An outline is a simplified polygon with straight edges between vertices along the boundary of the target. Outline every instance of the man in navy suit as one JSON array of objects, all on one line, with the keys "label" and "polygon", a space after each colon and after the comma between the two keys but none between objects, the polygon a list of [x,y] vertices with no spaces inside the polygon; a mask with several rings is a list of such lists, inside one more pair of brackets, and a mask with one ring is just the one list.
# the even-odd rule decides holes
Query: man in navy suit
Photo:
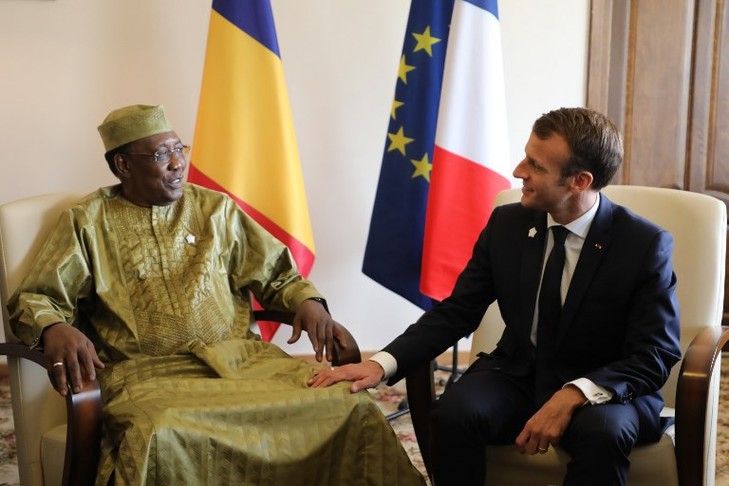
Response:
[{"label": "man in navy suit", "polygon": [[543,114],[534,124],[523,159],[513,172],[523,183],[521,203],[496,207],[450,297],[437,305],[369,361],[318,373],[309,384],[322,387],[343,380],[353,381],[352,392],[378,385],[384,378],[394,383],[414,366],[431,360],[477,328],[487,307],[497,300],[506,326],[496,349],[481,356],[438,400],[431,419],[433,472],[436,485],[484,485],[486,445],[514,443],[525,454],[545,453],[551,445],[560,445],[571,457],[564,485],[625,485],[629,466],[628,456],[634,444],[659,440],[664,428],[658,415],[664,403],[660,391],[673,365],[680,359],[678,306],[675,295],[676,279],[672,266],[673,239],[668,232],[608,200],[599,191],[608,184],[622,162],[623,150],[618,130],[605,116],[584,108],[562,109]]}]

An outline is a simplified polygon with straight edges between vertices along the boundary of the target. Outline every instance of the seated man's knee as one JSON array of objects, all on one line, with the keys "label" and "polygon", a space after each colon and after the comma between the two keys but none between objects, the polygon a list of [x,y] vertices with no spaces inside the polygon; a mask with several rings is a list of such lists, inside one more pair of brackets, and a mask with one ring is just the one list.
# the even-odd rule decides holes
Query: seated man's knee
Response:
[{"label": "seated man's knee", "polygon": [[495,372],[486,371],[479,373],[467,373],[451,386],[446,391],[437,402],[431,414],[431,422],[433,430],[458,430],[464,437],[473,437],[475,442],[487,444],[500,444],[513,442],[526,421],[534,412],[531,396],[524,392],[524,388],[518,381]]},{"label": "seated man's knee", "polygon": [[572,455],[576,453],[586,453],[609,454],[613,451],[621,456],[629,454],[638,438],[638,419],[637,414],[631,405],[601,405],[592,407],[586,407],[575,416],[563,439],[565,449]]},{"label": "seated man's knee", "polygon": [[478,415],[474,407],[473,401],[469,400],[458,393],[450,393],[450,391],[443,394],[434,404],[430,417],[431,425],[434,430],[443,429],[448,430],[468,428],[472,428],[476,423]]},{"label": "seated man's knee", "polygon": [[435,403],[430,415],[431,429],[435,437],[458,437],[462,440],[469,441],[474,444],[483,444],[488,443],[492,440],[492,436],[500,431],[499,422],[503,421],[498,410],[493,408],[503,408],[502,400],[487,400],[482,397],[474,396],[469,387],[463,387],[456,383],[441,396]]}]

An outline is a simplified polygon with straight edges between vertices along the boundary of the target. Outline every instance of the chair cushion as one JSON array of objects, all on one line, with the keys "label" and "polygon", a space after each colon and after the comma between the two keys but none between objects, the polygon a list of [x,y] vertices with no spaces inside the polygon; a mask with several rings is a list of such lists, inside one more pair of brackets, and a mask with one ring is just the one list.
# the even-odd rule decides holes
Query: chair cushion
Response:
[{"label": "chair cushion", "polygon": [[[562,484],[569,457],[564,451],[558,448],[552,448],[545,454],[539,454],[532,456],[520,454],[513,445],[507,446],[492,446],[487,448],[487,484],[494,484],[506,486],[516,486],[555,485]],[[658,443],[635,447],[630,456],[631,464],[628,483],[632,486],[678,486],[677,468],[672,435],[666,432]]]},{"label": "chair cushion", "polygon": [[65,456],[67,429],[65,424],[54,427],[42,435],[41,444],[41,457],[44,480],[44,486],[60,486],[62,482]]}]

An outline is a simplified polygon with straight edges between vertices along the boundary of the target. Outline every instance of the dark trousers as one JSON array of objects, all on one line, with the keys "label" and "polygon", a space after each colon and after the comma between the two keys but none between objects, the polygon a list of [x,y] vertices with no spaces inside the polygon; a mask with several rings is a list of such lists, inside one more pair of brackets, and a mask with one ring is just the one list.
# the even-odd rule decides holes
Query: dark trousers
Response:
[{"label": "dark trousers", "polygon": [[[534,395],[534,376],[512,377],[490,369],[478,360],[458,381],[451,385],[436,403],[431,418],[431,453],[435,486],[484,486],[486,473],[485,448],[489,445],[512,445],[526,422],[537,410]],[[587,405],[576,412],[559,444],[571,457],[563,485],[622,485],[626,484],[629,465],[628,456],[639,435],[637,410],[631,404],[604,404],[596,406]]]}]

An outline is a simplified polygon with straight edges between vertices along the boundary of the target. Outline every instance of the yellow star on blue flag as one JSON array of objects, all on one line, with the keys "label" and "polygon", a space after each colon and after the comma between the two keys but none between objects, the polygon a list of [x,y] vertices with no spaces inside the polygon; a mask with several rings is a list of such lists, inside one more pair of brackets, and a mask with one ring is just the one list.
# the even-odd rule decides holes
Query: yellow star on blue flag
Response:
[{"label": "yellow star on blue flag", "polygon": [[449,29],[454,0],[413,0],[410,12],[397,74],[395,91],[377,191],[365,253],[363,272],[384,286],[426,310],[434,303],[419,290],[426,207],[432,165],[436,126]]}]

